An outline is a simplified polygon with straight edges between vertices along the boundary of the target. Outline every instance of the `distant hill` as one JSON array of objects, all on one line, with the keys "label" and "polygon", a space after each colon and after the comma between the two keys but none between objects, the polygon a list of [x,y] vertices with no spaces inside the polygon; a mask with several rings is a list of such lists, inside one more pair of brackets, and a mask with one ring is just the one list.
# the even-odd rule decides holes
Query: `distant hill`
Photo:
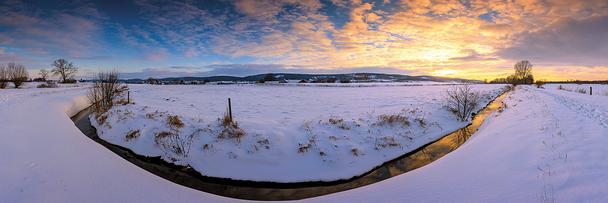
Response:
[{"label": "distant hill", "polygon": [[[194,81],[216,82],[221,81],[246,82],[253,82],[262,80],[269,74],[270,74],[277,80],[306,80],[308,81],[326,78],[334,78],[338,80],[349,80],[355,82],[396,82],[419,81],[450,82],[480,82],[482,81],[443,77],[429,76],[415,76],[396,74],[368,73],[331,74],[306,74],[286,73],[268,73],[266,74],[260,74],[242,77],[232,76],[220,76],[198,77],[179,77],[157,78],[157,80],[165,82],[183,81],[187,82]],[[130,79],[122,81],[129,83],[143,83],[146,79]]]}]

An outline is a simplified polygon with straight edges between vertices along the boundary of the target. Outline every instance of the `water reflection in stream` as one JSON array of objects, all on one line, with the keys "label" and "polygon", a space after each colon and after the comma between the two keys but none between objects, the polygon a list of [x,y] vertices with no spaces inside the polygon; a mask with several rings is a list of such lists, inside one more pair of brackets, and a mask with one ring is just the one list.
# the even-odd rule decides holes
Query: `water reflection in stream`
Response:
[{"label": "water reflection in stream", "polygon": [[86,109],[71,118],[78,128],[87,136],[132,163],[152,173],[175,183],[198,190],[223,196],[242,199],[259,200],[290,200],[308,198],[347,190],[375,183],[404,173],[426,165],[442,157],[460,146],[477,131],[486,118],[498,109],[507,93],[499,96],[474,117],[471,125],[449,134],[434,142],[430,143],[400,157],[388,162],[361,176],[346,180],[327,182],[281,183],[242,181],[218,178],[206,177],[191,169],[170,164],[157,157],[146,157],[135,154],[131,150],[106,142],[98,137],[95,129],[91,124],[88,118],[90,111]]}]

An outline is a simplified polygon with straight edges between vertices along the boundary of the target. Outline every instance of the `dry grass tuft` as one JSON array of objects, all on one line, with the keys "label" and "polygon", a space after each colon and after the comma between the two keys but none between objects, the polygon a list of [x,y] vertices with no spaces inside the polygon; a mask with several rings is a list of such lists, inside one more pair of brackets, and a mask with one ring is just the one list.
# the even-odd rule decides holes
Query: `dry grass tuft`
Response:
[{"label": "dry grass tuft", "polygon": [[375,149],[378,150],[389,147],[399,147],[402,145],[396,141],[394,137],[390,136],[386,136],[378,139],[376,139],[376,145]]},{"label": "dry grass tuft", "polygon": [[158,140],[170,137],[170,136],[174,136],[178,135],[172,132],[163,131],[158,133],[155,135],[155,139],[158,143]]},{"label": "dry grass tuft", "polygon": [[238,126],[238,123],[234,122],[230,123],[222,123],[223,129],[218,136],[219,139],[234,139],[238,142],[246,135],[245,131]]},{"label": "dry grass tuft", "polygon": [[304,153],[308,151],[312,146],[312,144],[310,143],[299,143],[298,152],[299,153]]},{"label": "dry grass tuft", "polygon": [[388,124],[389,125],[393,125],[398,124],[404,126],[408,126],[411,124],[410,123],[407,117],[399,114],[388,115],[384,114],[379,116],[378,117],[378,121],[376,124],[376,125],[383,126]]},{"label": "dry grass tuft", "polygon": [[138,128],[137,130],[133,130],[129,131],[125,137],[127,142],[140,136],[140,131]]},{"label": "dry grass tuft", "polygon": [[329,124],[334,125],[341,129],[345,130],[349,130],[351,129],[349,125],[346,122],[345,123],[343,118],[329,118],[328,121]]},{"label": "dry grass tuft", "polygon": [[167,124],[172,128],[180,128],[184,127],[184,124],[181,120],[177,115],[169,115],[167,119]]}]

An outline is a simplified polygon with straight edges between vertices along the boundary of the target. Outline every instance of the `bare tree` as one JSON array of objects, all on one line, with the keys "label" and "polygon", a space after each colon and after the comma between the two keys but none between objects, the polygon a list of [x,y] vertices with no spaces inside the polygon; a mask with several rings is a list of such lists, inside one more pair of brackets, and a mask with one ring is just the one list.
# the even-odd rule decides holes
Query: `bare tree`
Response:
[{"label": "bare tree", "polygon": [[8,75],[6,69],[3,65],[0,65],[0,89],[2,89],[6,88],[8,79]]},{"label": "bare tree", "polygon": [[108,71],[106,72],[99,72],[97,79],[91,88],[88,95],[88,99],[93,105],[94,110],[99,114],[104,112],[111,108],[114,105],[115,99],[126,87],[118,83],[118,73],[115,71]]},{"label": "bare tree", "polygon": [[43,81],[46,81],[48,79],[49,71],[45,69],[42,69],[39,71],[40,79],[41,77]]},{"label": "bare tree", "polygon": [[446,93],[447,95],[447,105],[450,110],[462,121],[466,121],[473,112],[478,105],[481,97],[478,92],[473,91],[472,87],[468,85],[456,85],[449,88]]},{"label": "bare tree", "polygon": [[23,83],[24,82],[28,80],[29,75],[26,69],[23,65],[14,63],[9,63],[7,69],[7,73],[10,81],[14,83],[15,88],[19,88]]},{"label": "bare tree", "polygon": [[518,80],[519,80],[518,83],[523,84],[531,84],[535,81],[533,81],[532,69],[533,65],[528,61],[527,60],[523,60],[516,63],[514,67],[515,71],[514,77]]},{"label": "bare tree", "polygon": [[55,75],[59,75],[61,78],[62,82],[66,82],[66,80],[71,79],[77,71],[77,68],[70,62],[64,59],[58,59],[53,62],[52,66],[54,66],[54,68],[50,71]]}]

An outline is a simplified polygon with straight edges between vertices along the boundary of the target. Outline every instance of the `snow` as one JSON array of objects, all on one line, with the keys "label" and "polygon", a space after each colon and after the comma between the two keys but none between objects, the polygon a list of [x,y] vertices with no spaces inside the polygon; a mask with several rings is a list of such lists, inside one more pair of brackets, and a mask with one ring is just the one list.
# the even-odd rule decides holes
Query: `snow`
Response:
[{"label": "snow", "polygon": [[557,86],[549,85],[542,90],[529,86],[521,86],[506,99],[507,108],[502,113],[498,112],[486,121],[477,133],[466,143],[457,150],[426,166],[376,184],[326,196],[307,200],[313,202],[347,201],[352,202],[502,202],[607,202],[608,198],[605,192],[608,187],[608,147],[608,96],[591,96],[569,91],[557,90]]},{"label": "snow", "polygon": [[[457,129],[466,126],[468,122],[461,122],[446,108],[444,98],[446,89],[450,87],[445,85],[435,86],[399,86],[389,83],[380,83],[369,87],[347,86],[339,87],[255,85],[203,86],[167,86],[131,85],[131,97],[136,104],[116,106],[100,117],[91,119],[101,138],[112,143],[132,149],[136,153],[147,156],[159,156],[168,161],[183,165],[189,165],[206,176],[258,181],[286,182],[327,181],[346,179],[362,174],[385,162],[411,151]],[[226,112],[227,98],[231,98],[234,118],[245,135],[239,139],[223,137],[221,133],[224,128],[219,120]],[[162,133],[176,135],[185,140],[192,135],[191,145],[185,142],[186,156],[163,144],[174,146],[168,141],[157,142]],[[500,93],[503,85],[472,85],[485,96],[480,108]],[[168,123],[168,116],[178,116],[185,127],[171,127]],[[398,115],[408,120],[389,123],[379,118],[383,116]],[[138,136],[127,138],[129,134]]]},{"label": "snow", "polygon": [[86,137],[75,126],[68,117],[89,105],[85,98],[86,87],[79,88],[27,89],[10,89],[0,90],[0,197],[2,202],[172,202],[200,202],[202,199],[215,202],[234,202],[235,200],[201,192],[177,185],[147,172],[130,163]]},{"label": "snow", "polygon": [[[608,97],[594,92],[593,96],[557,89],[557,85],[550,84],[543,89],[522,85],[505,100],[507,108],[502,112],[497,112],[486,121],[475,135],[461,147],[429,165],[375,184],[325,196],[303,200],[300,202],[608,202],[606,192],[608,175]],[[0,90],[0,197],[3,202],[234,202],[238,200],[221,197],[180,186],[151,174],[124,160],[82,134],[68,117],[87,105],[85,98],[86,87],[49,89],[16,89]],[[246,118],[236,102],[235,118],[239,119]],[[144,99],[137,95],[138,87],[132,87],[136,104]],[[360,93],[366,95],[386,96],[387,91]],[[399,103],[387,97],[389,105]],[[605,86],[597,85],[597,90],[605,90]],[[237,95],[229,87],[224,91]],[[277,105],[277,110],[288,108]],[[179,88],[170,86],[167,91]],[[244,172],[250,168],[240,168]],[[431,94],[423,91],[421,95]],[[218,101],[217,108],[222,107]]]}]

